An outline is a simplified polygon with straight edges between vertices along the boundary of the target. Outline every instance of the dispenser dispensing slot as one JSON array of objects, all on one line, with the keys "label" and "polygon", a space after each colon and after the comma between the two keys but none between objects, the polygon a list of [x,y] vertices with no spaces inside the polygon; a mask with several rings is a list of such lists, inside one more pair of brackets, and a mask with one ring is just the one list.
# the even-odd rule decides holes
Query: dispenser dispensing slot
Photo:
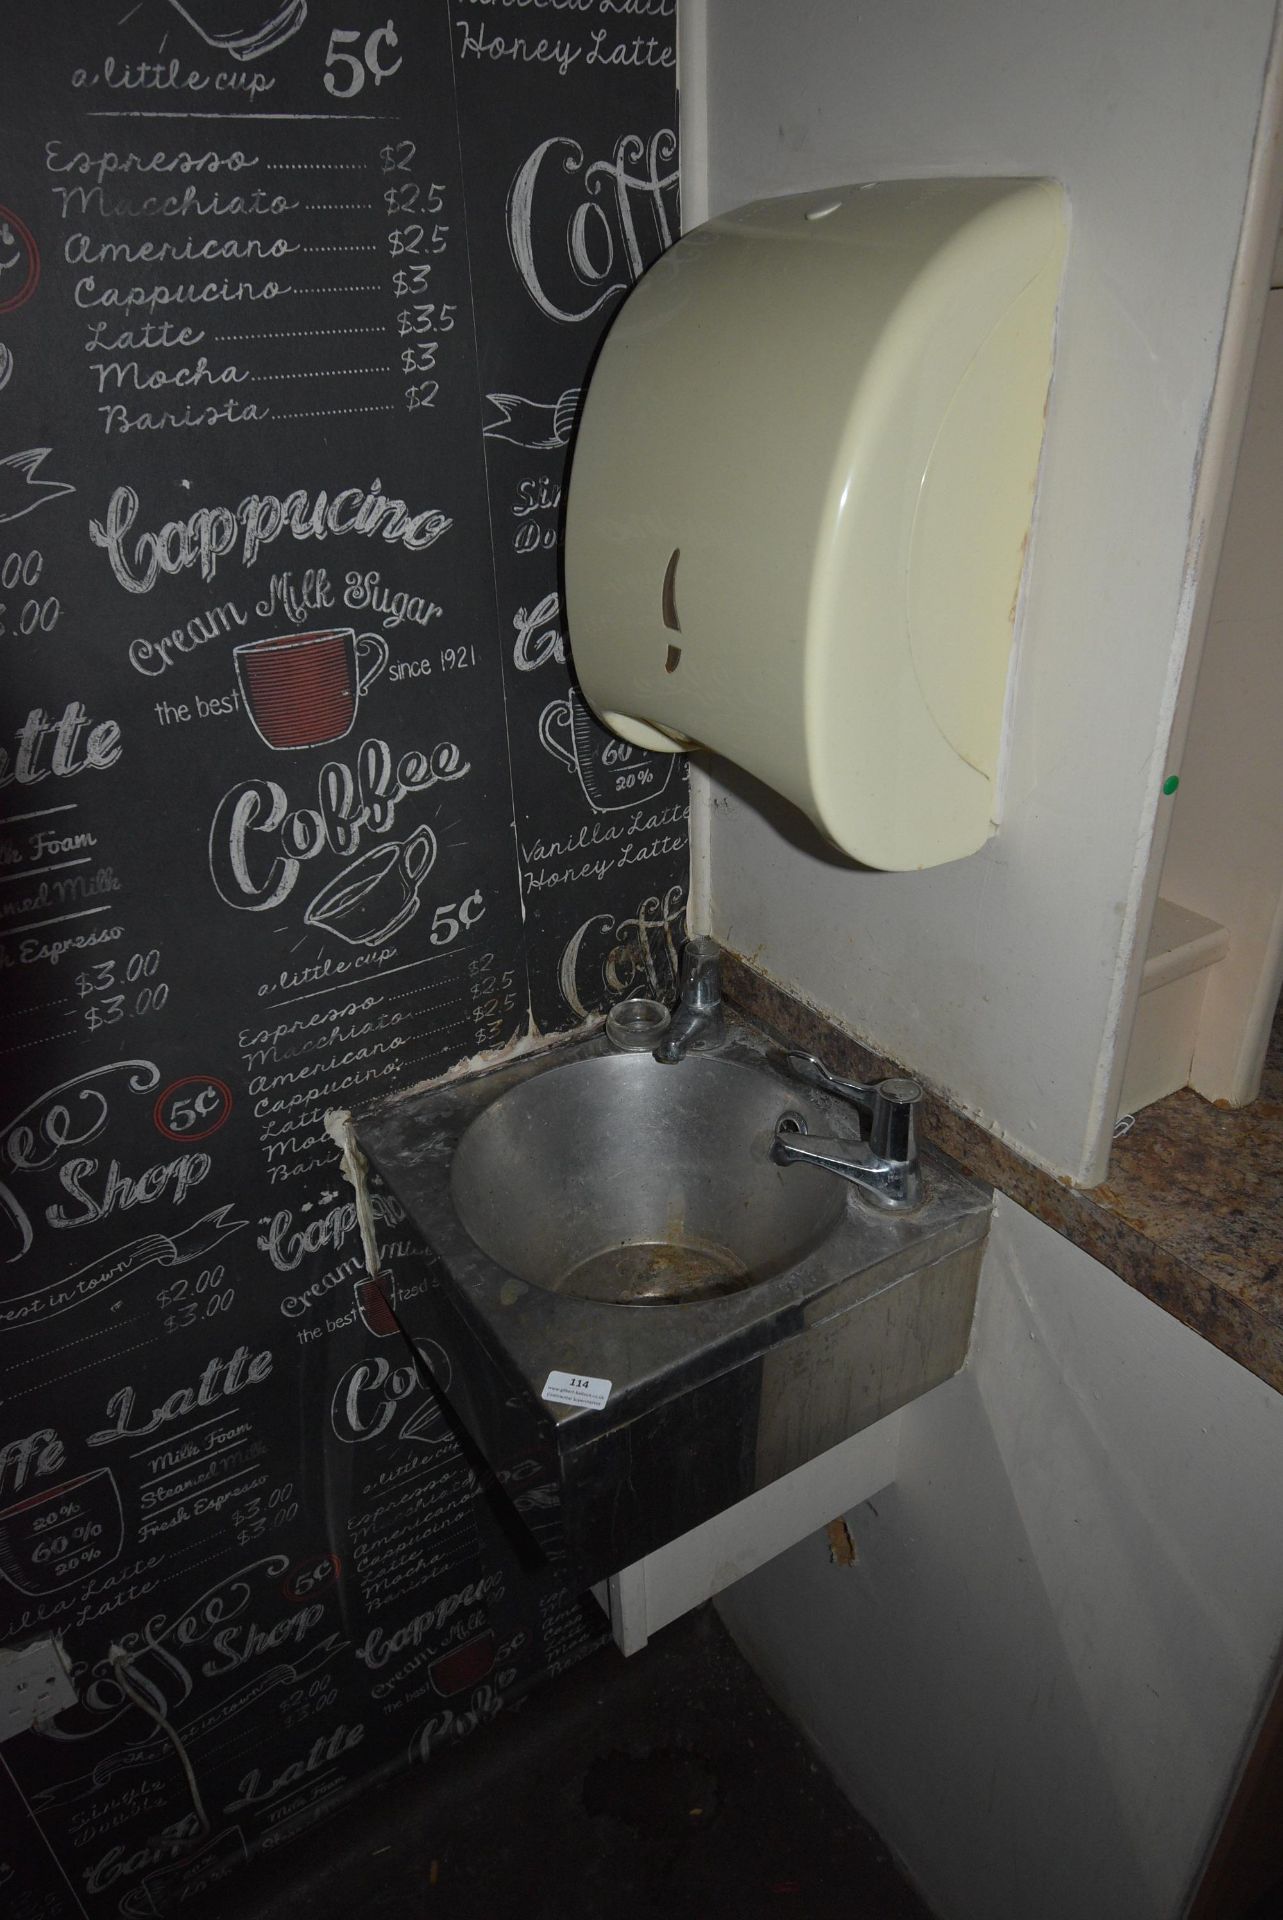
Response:
[{"label": "dispenser dispensing slot", "polygon": [[[672,631],[681,632],[681,625],[676,608],[675,593],[675,577],[680,555],[680,548],[675,548],[672,553],[665,572],[662,591],[662,616],[665,627]],[[670,649],[670,654],[675,650]]]},{"label": "dispenser dispensing slot", "polygon": [[[666,567],[661,594],[661,605],[663,624],[667,630],[681,632],[681,625],[676,606],[675,593],[675,578],[680,555],[680,548],[674,548]],[[682,649],[671,643],[666,650],[665,673],[673,674],[681,661]]]}]

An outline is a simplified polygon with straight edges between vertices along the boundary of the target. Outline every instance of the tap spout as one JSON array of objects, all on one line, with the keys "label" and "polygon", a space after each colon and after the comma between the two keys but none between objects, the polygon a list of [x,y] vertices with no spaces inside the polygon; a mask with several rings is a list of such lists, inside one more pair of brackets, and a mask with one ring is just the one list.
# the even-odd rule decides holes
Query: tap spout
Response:
[{"label": "tap spout", "polygon": [[680,999],[667,1032],[652,1056],[663,1065],[678,1062],[690,1052],[715,1051],[725,1045],[727,1037],[721,995],[720,950],[713,940],[704,936],[691,936],[683,951]]}]

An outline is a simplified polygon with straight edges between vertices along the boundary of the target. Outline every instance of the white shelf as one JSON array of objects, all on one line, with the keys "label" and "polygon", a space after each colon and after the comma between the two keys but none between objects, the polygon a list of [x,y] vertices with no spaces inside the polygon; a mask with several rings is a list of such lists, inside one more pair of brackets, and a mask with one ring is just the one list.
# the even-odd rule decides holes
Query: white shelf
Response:
[{"label": "white shelf", "polygon": [[1119,1111],[1134,1113],[1188,1084],[1198,1035],[1208,969],[1229,953],[1229,930],[1206,917],[1160,896],[1153,917],[1142,975],[1142,989],[1129,1049]]}]

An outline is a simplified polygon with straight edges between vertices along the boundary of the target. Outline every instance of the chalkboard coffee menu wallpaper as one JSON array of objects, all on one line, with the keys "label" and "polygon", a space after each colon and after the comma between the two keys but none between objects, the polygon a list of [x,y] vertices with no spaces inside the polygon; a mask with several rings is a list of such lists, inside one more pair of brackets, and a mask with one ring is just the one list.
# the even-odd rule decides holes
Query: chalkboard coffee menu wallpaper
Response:
[{"label": "chalkboard coffee menu wallpaper", "polygon": [[[74,1669],[77,1702],[0,1745],[0,1908],[9,1920],[166,1914],[330,1812],[363,1783],[419,1761],[448,1768],[452,1742],[597,1642],[601,1616],[498,1521],[437,1400],[365,1278],[353,1206],[321,1119],[518,1040],[571,1027],[627,991],[671,992],[687,870],[684,766],[631,750],[597,728],[574,688],[558,587],[561,486],[583,380],[627,288],[678,232],[673,0],[48,0],[6,8],[0,70],[0,934],[0,1234],[0,1645],[60,1635]],[[430,1284],[426,1257],[391,1196],[374,1197],[394,1305]],[[551,1491],[536,1483],[508,1489],[536,1534]]]}]

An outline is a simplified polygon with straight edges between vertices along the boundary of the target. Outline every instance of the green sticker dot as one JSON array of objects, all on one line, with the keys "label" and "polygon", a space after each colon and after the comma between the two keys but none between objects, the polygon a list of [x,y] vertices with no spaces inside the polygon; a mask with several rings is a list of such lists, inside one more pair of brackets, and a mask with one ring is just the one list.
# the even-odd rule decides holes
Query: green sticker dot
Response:
[{"label": "green sticker dot", "polygon": [[1164,781],[1162,787],[1162,793],[1167,796],[1174,794],[1177,790],[1179,786],[1179,776],[1173,774],[1168,776]]}]

